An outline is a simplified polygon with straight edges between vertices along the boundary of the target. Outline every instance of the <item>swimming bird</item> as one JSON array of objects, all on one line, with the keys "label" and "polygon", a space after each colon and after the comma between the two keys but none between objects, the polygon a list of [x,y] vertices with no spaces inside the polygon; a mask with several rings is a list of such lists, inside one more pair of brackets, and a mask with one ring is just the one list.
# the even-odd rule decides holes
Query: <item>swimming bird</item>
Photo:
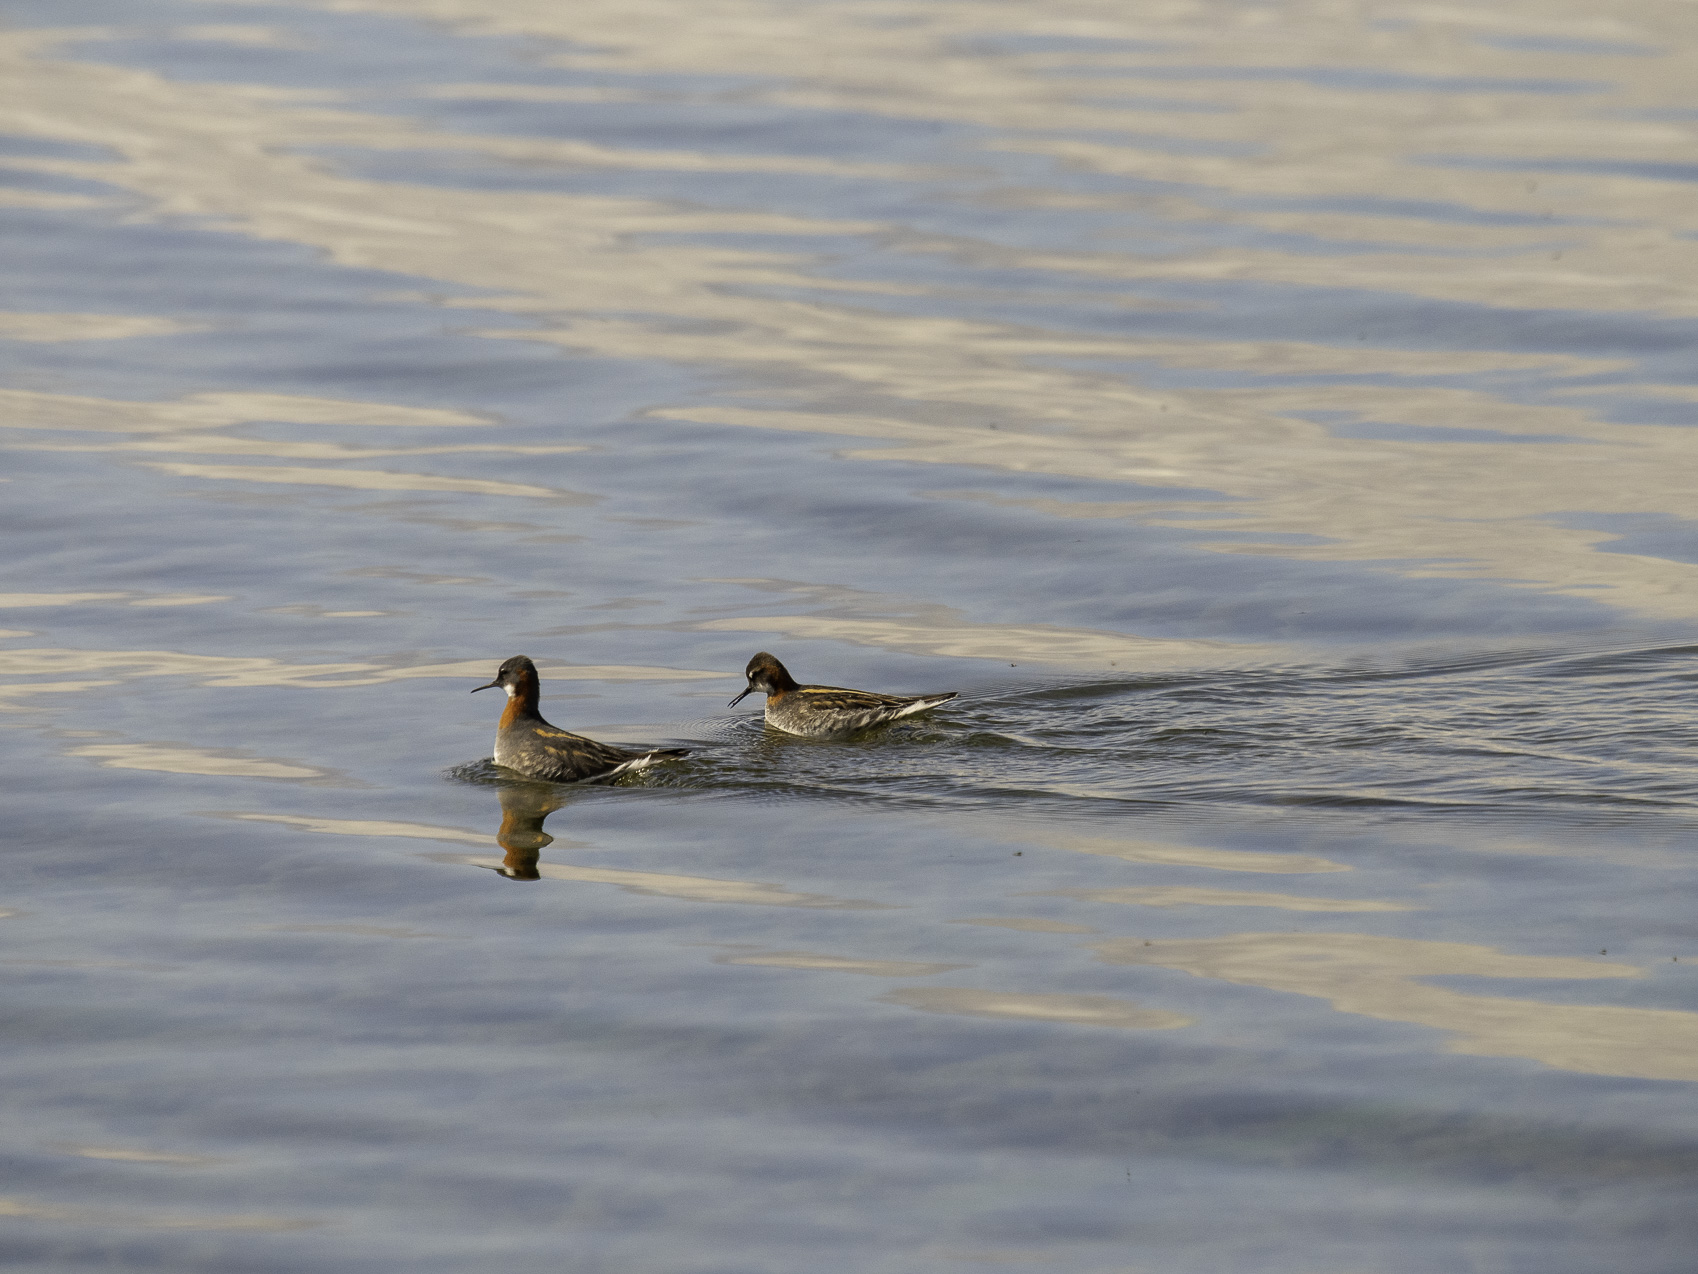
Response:
[{"label": "swimming bird", "polygon": [[534,663],[526,656],[514,656],[502,662],[493,681],[471,691],[499,687],[507,691],[508,701],[499,723],[494,754],[496,763],[531,778],[560,783],[609,780],[618,775],[689,754],[687,749],[629,750],[598,742],[557,728],[543,718],[537,708],[541,684]]},{"label": "swimming bird", "polygon": [[836,738],[927,710],[956,697],[958,692],[903,697],[829,686],[798,684],[780,661],[769,653],[761,652],[752,657],[746,668],[748,687],[727,705],[734,706],[750,693],[761,691],[766,694],[765,723],[790,734],[820,738]]}]

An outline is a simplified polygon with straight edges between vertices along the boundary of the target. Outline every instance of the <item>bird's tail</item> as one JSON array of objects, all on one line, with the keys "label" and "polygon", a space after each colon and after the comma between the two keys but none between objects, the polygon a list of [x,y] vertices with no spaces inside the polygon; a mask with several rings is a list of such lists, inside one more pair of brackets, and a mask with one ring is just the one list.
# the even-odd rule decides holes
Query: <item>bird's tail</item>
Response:
[{"label": "bird's tail", "polygon": [[608,779],[621,774],[647,768],[658,763],[683,757],[689,755],[691,749],[674,748],[670,749],[657,749],[629,758],[599,778]]},{"label": "bird's tail", "polygon": [[902,708],[895,716],[901,717],[925,711],[957,697],[959,692],[946,692],[942,693],[917,697],[910,703]]}]

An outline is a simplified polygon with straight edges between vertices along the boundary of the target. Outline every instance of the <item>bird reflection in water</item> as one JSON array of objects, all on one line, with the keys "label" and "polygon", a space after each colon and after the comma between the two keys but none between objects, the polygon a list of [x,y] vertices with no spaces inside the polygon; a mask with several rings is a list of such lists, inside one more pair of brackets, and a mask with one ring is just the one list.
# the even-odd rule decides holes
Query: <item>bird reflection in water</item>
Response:
[{"label": "bird reflection in water", "polygon": [[543,830],[543,823],[549,815],[567,803],[566,795],[556,785],[545,783],[503,783],[496,788],[503,815],[496,839],[505,852],[502,866],[491,868],[508,879],[530,881],[541,879],[538,867],[541,850],[553,842],[553,837]]}]

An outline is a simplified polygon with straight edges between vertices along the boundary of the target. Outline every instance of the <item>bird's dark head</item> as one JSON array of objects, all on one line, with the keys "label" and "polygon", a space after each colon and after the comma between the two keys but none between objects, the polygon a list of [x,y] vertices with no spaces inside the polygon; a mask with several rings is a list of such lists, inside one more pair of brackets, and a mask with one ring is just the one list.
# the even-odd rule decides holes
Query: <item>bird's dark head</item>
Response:
[{"label": "bird's dark head", "polygon": [[750,693],[761,692],[770,695],[782,694],[798,686],[782,663],[770,653],[760,652],[751,658],[745,670],[748,684],[744,691],[733,699],[728,706],[733,706]]},{"label": "bird's dark head", "polygon": [[539,684],[538,674],[534,664],[528,657],[520,655],[505,660],[499,667],[494,680],[481,686],[473,688],[474,693],[483,689],[501,687],[511,697]]}]

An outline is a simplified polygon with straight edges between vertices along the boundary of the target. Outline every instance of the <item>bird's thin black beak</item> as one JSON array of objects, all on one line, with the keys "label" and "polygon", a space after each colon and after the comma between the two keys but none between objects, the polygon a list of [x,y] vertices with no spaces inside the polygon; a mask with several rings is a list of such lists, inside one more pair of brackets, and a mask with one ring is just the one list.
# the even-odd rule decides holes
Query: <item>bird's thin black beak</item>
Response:
[{"label": "bird's thin black beak", "polygon": [[475,693],[484,689],[494,688],[500,685],[500,680],[498,677],[496,680],[481,686],[473,688],[470,692]]},{"label": "bird's thin black beak", "polygon": [[727,706],[734,706],[749,694],[753,692],[755,688],[751,685],[730,701]]}]

